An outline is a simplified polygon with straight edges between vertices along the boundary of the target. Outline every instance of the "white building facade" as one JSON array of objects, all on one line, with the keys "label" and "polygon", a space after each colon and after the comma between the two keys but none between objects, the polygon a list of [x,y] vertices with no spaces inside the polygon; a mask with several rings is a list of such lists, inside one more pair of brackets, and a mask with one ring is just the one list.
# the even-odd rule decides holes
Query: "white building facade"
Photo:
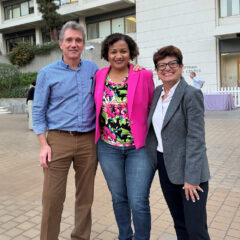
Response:
[{"label": "white building facade", "polygon": [[[168,45],[174,45],[180,48],[183,53],[184,71],[183,75],[188,82],[192,84],[189,74],[193,70],[198,76],[206,81],[204,87],[225,87],[240,86],[240,0],[137,0],[53,0],[56,4],[60,5],[59,13],[61,14],[64,21],[73,20],[77,21],[85,26],[87,34],[87,39],[94,42],[100,43],[104,37],[111,33],[118,32],[129,34],[137,41],[140,51],[140,55],[138,59],[138,63],[154,71],[152,57],[154,52],[161,47]],[[13,48],[18,41],[28,41],[34,44],[40,44],[50,41],[49,33],[42,25],[41,15],[38,10],[36,0],[0,0],[0,50],[2,54],[5,54]]]},{"label": "white building facade", "polygon": [[[57,10],[62,16],[63,23],[70,20],[73,20],[78,22],[85,26],[89,40],[90,39],[102,38],[113,32],[132,33],[136,32],[135,0],[54,0],[55,3],[61,7]],[[44,26],[41,18],[41,14],[38,10],[38,6],[36,0],[0,0],[0,38],[1,42],[0,47],[2,54],[6,54],[8,52],[20,41],[27,41],[33,44],[41,44],[50,41],[49,31]]]},{"label": "white building facade", "polygon": [[181,49],[183,53],[184,71],[183,75],[188,82],[192,84],[189,74],[193,70],[198,76],[206,81],[205,87],[225,87],[240,86],[240,0],[176,0],[136,0],[137,38],[140,51],[139,63],[152,69],[154,68],[152,57],[154,52],[161,47],[168,45],[174,45]]}]

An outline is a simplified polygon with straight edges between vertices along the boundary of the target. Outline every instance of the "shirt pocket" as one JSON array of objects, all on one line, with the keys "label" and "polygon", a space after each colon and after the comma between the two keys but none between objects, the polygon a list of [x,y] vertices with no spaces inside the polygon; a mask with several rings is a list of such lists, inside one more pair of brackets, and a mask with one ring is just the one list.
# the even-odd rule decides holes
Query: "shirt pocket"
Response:
[{"label": "shirt pocket", "polygon": [[93,95],[94,95],[95,85],[95,77],[94,76],[90,76],[89,78],[88,76],[87,84],[86,89],[87,87],[87,93]]},{"label": "shirt pocket", "polygon": [[50,89],[51,89],[51,98],[54,99],[59,99],[63,97],[64,93],[63,91],[64,91],[62,84],[62,82],[57,82],[53,84]]}]

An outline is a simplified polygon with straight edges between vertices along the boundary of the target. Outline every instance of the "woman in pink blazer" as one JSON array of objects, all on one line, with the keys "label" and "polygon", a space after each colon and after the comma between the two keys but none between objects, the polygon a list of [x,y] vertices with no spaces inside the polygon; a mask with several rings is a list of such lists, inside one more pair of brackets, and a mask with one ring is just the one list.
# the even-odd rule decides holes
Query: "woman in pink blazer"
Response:
[{"label": "woman in pink blazer", "polygon": [[[101,57],[109,62],[111,66],[99,70],[96,74],[95,100],[96,108],[96,133],[95,140],[97,144],[98,154],[99,161],[108,186],[112,196],[113,206],[115,216],[119,230],[119,240],[126,240],[130,239],[141,240],[150,240],[151,218],[149,203],[149,194],[150,188],[154,174],[154,170],[148,161],[144,145],[147,131],[147,120],[150,107],[153,96],[154,86],[152,72],[145,70],[135,72],[129,62],[135,58],[138,54],[138,48],[133,39],[126,35],[115,33],[107,37],[102,44]],[[134,235],[131,226],[131,214],[133,219],[134,231]]]}]

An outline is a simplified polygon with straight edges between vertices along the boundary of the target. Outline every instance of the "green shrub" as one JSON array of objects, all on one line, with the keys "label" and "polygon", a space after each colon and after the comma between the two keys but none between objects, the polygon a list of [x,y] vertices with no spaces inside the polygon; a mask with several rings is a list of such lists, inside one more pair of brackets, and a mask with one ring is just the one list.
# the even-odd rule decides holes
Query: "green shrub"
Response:
[{"label": "green shrub", "polygon": [[24,86],[28,85],[27,86],[33,82],[36,81],[37,77],[37,72],[33,72],[21,73],[20,71],[19,77],[19,81],[20,85]]},{"label": "green shrub", "polygon": [[34,46],[34,55],[43,55],[48,54],[54,49],[60,49],[58,42],[48,42],[50,43],[46,43],[42,45],[38,45]]},{"label": "green shrub", "polygon": [[30,43],[26,42],[19,42],[16,47],[12,49],[12,50],[8,55],[8,57],[10,61],[13,65],[24,66],[29,63],[31,62],[31,61],[35,56],[36,55],[41,55],[48,54],[54,49],[60,49],[59,46],[60,45],[56,42],[52,42],[41,45],[32,46]]},{"label": "green shrub", "polygon": [[26,42],[19,42],[16,47],[15,46],[9,54],[8,54],[10,62],[14,65],[23,66],[24,66],[30,62],[34,57],[34,52],[33,47],[30,43]]},{"label": "green shrub", "polygon": [[19,73],[18,69],[14,66],[10,64],[0,63],[0,89],[10,89],[18,84],[19,84]]},{"label": "green shrub", "polygon": [[1,89],[0,92],[0,98],[26,98],[29,88],[29,86],[17,86],[11,89]]}]

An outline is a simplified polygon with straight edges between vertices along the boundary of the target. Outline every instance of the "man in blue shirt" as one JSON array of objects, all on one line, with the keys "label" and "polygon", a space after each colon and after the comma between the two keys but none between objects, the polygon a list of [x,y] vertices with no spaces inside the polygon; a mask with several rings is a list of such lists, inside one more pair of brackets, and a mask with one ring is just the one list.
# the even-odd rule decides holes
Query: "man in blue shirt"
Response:
[{"label": "man in blue shirt", "polygon": [[40,240],[57,240],[60,230],[61,216],[66,193],[66,187],[68,172],[72,162],[75,172],[76,197],[75,202],[75,226],[71,234],[71,240],[89,240],[91,229],[91,208],[93,200],[94,184],[94,180],[97,166],[96,147],[94,143],[95,116],[94,97],[94,77],[95,73],[98,69],[97,65],[93,62],[81,59],[81,54],[85,46],[85,36],[83,27],[74,22],[67,22],[62,28],[59,38],[59,44],[64,56],[60,60],[42,68],[38,74],[33,107],[33,128],[38,137],[40,144],[40,162],[44,171],[44,181],[42,201],[43,206],[41,230]]},{"label": "man in blue shirt", "polygon": [[190,78],[193,80],[193,84],[195,88],[199,89],[203,87],[203,85],[205,82],[205,81],[197,77],[196,78],[196,73],[195,72],[191,72],[190,74]]}]

